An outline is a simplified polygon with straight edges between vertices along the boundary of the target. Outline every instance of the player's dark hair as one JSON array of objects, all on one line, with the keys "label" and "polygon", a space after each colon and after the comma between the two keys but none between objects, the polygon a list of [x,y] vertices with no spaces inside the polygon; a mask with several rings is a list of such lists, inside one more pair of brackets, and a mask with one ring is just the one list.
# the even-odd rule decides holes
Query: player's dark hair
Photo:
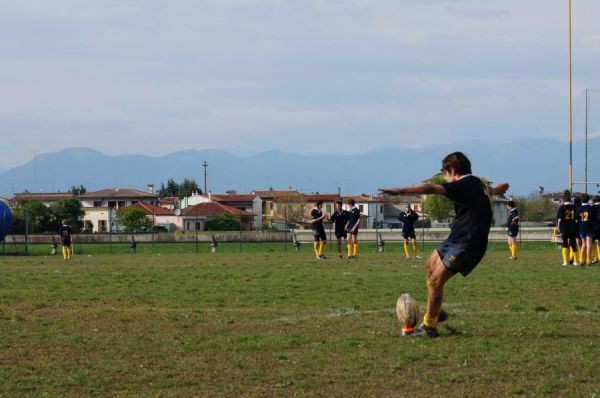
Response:
[{"label": "player's dark hair", "polygon": [[599,195],[595,195],[593,198],[593,203],[600,203],[600,197]]},{"label": "player's dark hair", "polygon": [[515,206],[515,202],[513,200],[509,200],[508,203],[507,203],[510,208],[514,208]]},{"label": "player's dark hair", "polygon": [[582,201],[580,197],[575,197],[573,201],[573,204],[577,207],[581,206],[582,205]]},{"label": "player's dark hair", "polygon": [[469,159],[461,152],[455,152],[448,155],[443,159],[442,164],[442,170],[448,172],[454,170],[457,174],[462,175],[471,174],[471,164]]},{"label": "player's dark hair", "polygon": [[571,200],[571,194],[569,190],[565,190],[563,193],[563,201],[568,202]]},{"label": "player's dark hair", "polygon": [[315,204],[317,206],[321,205],[323,204],[323,200],[320,200],[320,199],[316,201]]},{"label": "player's dark hair", "polygon": [[580,198],[582,203],[588,203],[589,201],[589,195],[587,193],[583,193]]},{"label": "player's dark hair", "polygon": [[343,203],[343,201],[341,199],[337,199],[335,203],[339,205],[342,205]]},{"label": "player's dark hair", "polygon": [[354,199],[350,198],[349,197],[346,201],[346,203],[347,203],[352,206],[354,206],[355,202]]}]

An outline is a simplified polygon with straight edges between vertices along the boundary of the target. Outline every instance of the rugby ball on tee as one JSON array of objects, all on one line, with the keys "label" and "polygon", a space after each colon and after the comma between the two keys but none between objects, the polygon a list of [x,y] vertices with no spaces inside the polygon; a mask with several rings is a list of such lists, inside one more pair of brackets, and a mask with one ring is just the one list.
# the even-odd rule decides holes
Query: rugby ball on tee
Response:
[{"label": "rugby ball on tee", "polygon": [[419,321],[419,308],[416,299],[409,294],[405,293],[400,296],[397,302],[396,309],[397,316],[400,323],[402,334],[405,335],[409,334],[413,332],[415,327]]}]

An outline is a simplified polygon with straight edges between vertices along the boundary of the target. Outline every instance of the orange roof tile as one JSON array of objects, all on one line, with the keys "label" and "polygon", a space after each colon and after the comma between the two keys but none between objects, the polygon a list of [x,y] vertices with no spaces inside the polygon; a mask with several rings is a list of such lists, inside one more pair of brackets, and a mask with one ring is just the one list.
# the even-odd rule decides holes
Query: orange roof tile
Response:
[{"label": "orange roof tile", "polygon": [[182,210],[181,215],[186,216],[205,216],[219,214],[230,214],[236,216],[255,216],[256,214],[248,212],[229,206],[216,202],[209,202],[207,203],[200,203],[186,208]]},{"label": "orange roof tile", "polygon": [[128,207],[140,208],[144,210],[146,215],[151,216],[173,216],[174,214],[173,212],[169,210],[164,208],[151,205],[147,203],[138,202]]}]

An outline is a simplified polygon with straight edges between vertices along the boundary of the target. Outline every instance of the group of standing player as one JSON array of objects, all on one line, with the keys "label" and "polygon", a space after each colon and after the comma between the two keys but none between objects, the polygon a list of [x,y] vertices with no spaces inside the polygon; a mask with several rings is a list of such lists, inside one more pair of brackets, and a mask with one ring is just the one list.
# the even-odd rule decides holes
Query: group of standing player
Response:
[{"label": "group of standing player", "polygon": [[343,210],[343,203],[340,199],[336,201],[336,210],[330,216],[322,211],[323,201],[318,199],[311,213],[311,220],[314,238],[314,249],[317,259],[326,259],[324,253],[327,242],[327,238],[323,223],[325,221],[329,221],[333,223],[335,227],[335,233],[337,241],[338,258],[343,258],[342,249],[342,239],[344,239],[346,246],[348,259],[356,259],[358,256],[358,235],[360,220],[360,210],[356,207],[354,199],[350,198],[345,201],[351,210]]},{"label": "group of standing player", "polygon": [[[600,237],[600,196],[595,196],[592,198],[587,194],[583,194],[579,197],[572,199],[571,194],[569,190],[565,190],[563,196],[563,202],[558,209],[557,218],[557,228],[562,237],[562,252],[563,266],[568,266],[569,264],[587,266],[597,262],[600,257],[600,248],[597,241]],[[594,245],[596,249],[594,254]]]},{"label": "group of standing player", "polygon": [[[323,201],[317,200],[311,214],[311,220],[314,238],[314,251],[317,259],[326,259],[324,253],[327,242],[327,238],[323,222],[326,221],[333,223],[337,242],[337,252],[339,258],[343,258],[342,243],[343,239],[346,245],[348,259],[356,259],[358,256],[358,234],[360,218],[360,210],[356,207],[354,199],[350,198],[345,201],[351,210],[344,210],[342,200],[337,200],[335,210],[330,216],[322,211]],[[421,258],[418,254],[418,247],[415,232],[415,223],[419,217],[417,213],[412,209],[410,204],[406,204],[405,210],[399,214],[398,219],[403,222],[402,233],[404,240],[404,249],[406,258],[410,258],[409,251],[409,239],[412,240],[412,247],[414,258]]]}]

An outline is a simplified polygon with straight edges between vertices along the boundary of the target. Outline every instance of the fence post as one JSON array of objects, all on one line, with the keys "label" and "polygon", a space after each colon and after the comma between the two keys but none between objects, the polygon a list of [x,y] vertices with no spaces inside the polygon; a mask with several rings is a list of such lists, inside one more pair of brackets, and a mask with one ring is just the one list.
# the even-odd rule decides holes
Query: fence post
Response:
[{"label": "fence post", "polygon": [[378,252],[382,253],[384,250],[385,243],[381,235],[381,233],[377,232],[377,238],[378,238],[377,242],[378,248]]},{"label": "fence post", "polygon": [[293,245],[298,253],[300,249],[300,243],[297,238],[295,231],[292,236],[293,244]]},{"label": "fence post", "polygon": [[211,241],[212,241],[210,245],[211,247],[211,253],[216,253],[216,251],[218,244],[214,235],[213,233],[211,236]]}]

